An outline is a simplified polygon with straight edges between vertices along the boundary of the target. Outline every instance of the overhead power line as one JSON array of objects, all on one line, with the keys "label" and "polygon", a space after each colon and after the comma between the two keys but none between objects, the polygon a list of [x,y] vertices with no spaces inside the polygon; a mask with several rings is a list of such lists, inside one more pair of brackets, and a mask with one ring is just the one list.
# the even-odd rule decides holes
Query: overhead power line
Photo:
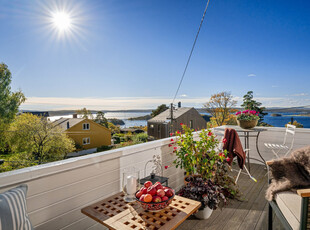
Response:
[{"label": "overhead power line", "polygon": [[184,70],[178,86],[177,90],[173,99],[172,104],[173,104],[176,98],[178,93],[183,80],[187,70],[189,63],[191,59],[191,57],[193,53],[199,34],[201,28],[206,14],[207,9],[209,5],[210,0],[208,0],[207,4],[204,11],[200,24],[199,28],[196,35],[194,42],[192,46],[192,48],[189,56]]}]

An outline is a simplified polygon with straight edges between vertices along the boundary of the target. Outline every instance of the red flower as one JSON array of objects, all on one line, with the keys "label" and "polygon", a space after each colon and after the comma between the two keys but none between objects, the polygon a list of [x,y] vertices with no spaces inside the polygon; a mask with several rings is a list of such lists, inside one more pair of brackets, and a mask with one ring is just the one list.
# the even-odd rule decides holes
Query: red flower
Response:
[{"label": "red flower", "polygon": [[175,133],[180,134],[180,132],[178,131]]},{"label": "red flower", "polygon": [[212,136],[213,133],[212,132],[208,132],[208,136]]},{"label": "red flower", "polygon": [[189,155],[187,154],[184,155],[185,157]]},{"label": "red flower", "polygon": [[174,150],[178,149],[176,148],[178,147],[174,147]]},{"label": "red flower", "polygon": [[230,159],[228,156],[226,159],[227,162],[231,160]]},{"label": "red flower", "polygon": [[185,124],[181,123],[179,124],[182,126]]},{"label": "red flower", "polygon": [[169,166],[165,166],[165,169],[168,169]]},{"label": "red flower", "polygon": [[173,133],[170,133],[170,136],[173,136]]},{"label": "red flower", "polygon": [[225,137],[222,141],[224,144],[228,141],[226,139]]},{"label": "red flower", "polygon": [[174,141],[174,139],[172,137],[170,141]]},{"label": "red flower", "polygon": [[172,145],[173,144],[169,144],[168,147],[171,147]]}]

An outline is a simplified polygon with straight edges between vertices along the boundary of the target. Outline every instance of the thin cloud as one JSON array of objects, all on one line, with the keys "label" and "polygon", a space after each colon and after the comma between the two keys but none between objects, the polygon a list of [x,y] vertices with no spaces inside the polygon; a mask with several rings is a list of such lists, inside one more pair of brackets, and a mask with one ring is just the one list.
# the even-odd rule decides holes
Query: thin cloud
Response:
[{"label": "thin cloud", "polygon": [[273,88],[278,88],[280,86],[274,85],[270,86]]},{"label": "thin cloud", "polygon": [[[109,98],[76,98],[54,97],[28,97],[25,103],[21,105],[21,110],[53,110],[66,109],[70,110],[75,109],[79,109],[85,107],[88,109],[99,110],[117,110],[140,109],[150,109],[156,107],[161,104],[170,104],[172,100],[171,98],[158,98],[154,97],[150,98],[144,97],[119,98],[115,97]],[[201,97],[202,98],[184,98],[181,100],[183,107],[191,107],[199,103],[201,106],[209,99]]]},{"label": "thin cloud", "polygon": [[306,96],[310,95],[307,93],[301,93],[297,94],[290,95],[296,97]]},{"label": "thin cloud", "polygon": [[255,74],[251,73],[253,74],[248,74],[248,77],[256,77],[256,74]]},{"label": "thin cloud", "polygon": [[180,97],[184,98],[189,96],[185,94],[181,94],[183,95],[180,95]]}]

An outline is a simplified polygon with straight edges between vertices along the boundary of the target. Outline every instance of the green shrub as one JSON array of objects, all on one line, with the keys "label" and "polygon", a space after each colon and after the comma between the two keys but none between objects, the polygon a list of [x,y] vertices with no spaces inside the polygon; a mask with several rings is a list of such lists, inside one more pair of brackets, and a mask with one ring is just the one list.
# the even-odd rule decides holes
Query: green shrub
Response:
[{"label": "green shrub", "polygon": [[97,152],[100,152],[109,150],[113,147],[110,146],[106,146],[104,145],[102,146],[101,146],[97,148]]},{"label": "green shrub", "polygon": [[[304,127],[303,124],[299,123],[295,120],[294,120],[292,125],[296,126],[296,128],[303,128]],[[289,122],[287,123],[291,125],[291,122]],[[286,125],[285,126],[286,128]]]},{"label": "green shrub", "polygon": [[148,135],[145,133],[139,133],[141,134],[134,135],[132,138],[132,139],[135,144],[147,142],[148,138]]}]

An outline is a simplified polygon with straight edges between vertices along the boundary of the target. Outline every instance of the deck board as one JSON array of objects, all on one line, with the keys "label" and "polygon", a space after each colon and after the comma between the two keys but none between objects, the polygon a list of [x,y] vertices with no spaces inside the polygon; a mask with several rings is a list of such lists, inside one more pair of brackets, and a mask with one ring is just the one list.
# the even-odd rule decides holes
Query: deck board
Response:
[{"label": "deck board", "polygon": [[[190,229],[197,230],[203,229],[218,230],[222,229],[239,230],[255,230],[267,229],[268,211],[268,206],[264,196],[267,188],[267,178],[265,166],[257,164],[251,164],[251,174],[257,179],[256,183],[250,179],[247,175],[241,175],[238,182],[239,187],[242,194],[242,201],[233,200],[226,206],[222,210],[218,209],[214,211],[208,220],[199,220],[193,216],[189,218],[181,225],[176,229],[181,230],[186,230]],[[282,230],[283,228],[277,219],[274,217],[274,229]]]}]

